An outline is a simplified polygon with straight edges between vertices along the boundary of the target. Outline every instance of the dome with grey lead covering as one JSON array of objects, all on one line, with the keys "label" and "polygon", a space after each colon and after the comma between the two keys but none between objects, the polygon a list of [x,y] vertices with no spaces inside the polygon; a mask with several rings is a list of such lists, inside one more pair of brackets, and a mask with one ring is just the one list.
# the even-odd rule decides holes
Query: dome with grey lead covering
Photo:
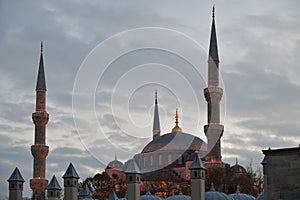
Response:
[{"label": "dome with grey lead covering", "polygon": [[160,197],[155,195],[152,195],[149,190],[148,190],[146,194],[141,196],[140,199],[141,200],[162,200],[164,199]]},{"label": "dome with grey lead covering", "polygon": [[252,196],[247,194],[241,193],[240,192],[238,188],[236,192],[237,193],[230,194],[229,196],[233,198],[235,200],[255,200],[255,197]]},{"label": "dome with grey lead covering", "polygon": [[191,200],[191,196],[185,195],[184,196],[180,187],[180,191],[178,195],[171,196],[165,199],[168,200]]},{"label": "dome with grey lead covering", "polygon": [[211,187],[210,191],[206,192],[205,193],[205,200],[234,200],[233,198],[228,195],[224,193],[215,191],[213,182],[211,185]]}]

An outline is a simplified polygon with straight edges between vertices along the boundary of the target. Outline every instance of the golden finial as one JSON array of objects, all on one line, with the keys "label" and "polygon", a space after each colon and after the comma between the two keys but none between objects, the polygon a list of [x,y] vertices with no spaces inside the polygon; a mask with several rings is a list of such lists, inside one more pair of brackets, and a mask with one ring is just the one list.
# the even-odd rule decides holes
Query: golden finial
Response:
[{"label": "golden finial", "polygon": [[117,160],[117,154],[115,152],[115,160]]},{"label": "golden finial", "polygon": [[199,145],[196,145],[195,149],[195,153],[197,153],[198,155],[199,151]]},{"label": "golden finial", "polygon": [[175,123],[176,124],[174,128],[172,129],[172,133],[182,132],[182,130],[178,125],[179,121],[178,120],[178,108],[176,108]]},{"label": "golden finial", "polygon": [[155,89],[155,99],[159,98],[158,97],[157,93],[157,89]]},{"label": "golden finial", "polygon": [[238,165],[238,158],[236,158],[236,165]]}]

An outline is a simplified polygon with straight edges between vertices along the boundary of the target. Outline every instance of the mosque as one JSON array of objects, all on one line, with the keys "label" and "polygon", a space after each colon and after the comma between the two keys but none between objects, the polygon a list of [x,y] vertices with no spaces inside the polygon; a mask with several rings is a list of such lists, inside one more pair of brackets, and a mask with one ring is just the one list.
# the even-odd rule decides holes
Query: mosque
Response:
[{"label": "mosque", "polygon": [[[230,166],[222,161],[221,150],[221,138],[225,127],[220,122],[220,102],[222,97],[223,91],[219,86],[219,59],[215,23],[214,8],[213,10],[211,31],[208,60],[208,86],[204,90],[204,95],[207,102],[207,123],[204,127],[204,132],[207,138],[207,144],[202,140],[193,134],[185,133],[179,125],[178,110],[176,110],[175,122],[175,126],[170,133],[161,134],[159,116],[159,112],[157,92],[155,94],[155,101],[153,131],[153,140],[148,143],[142,150],[131,159],[124,164],[116,158],[108,164],[105,170],[109,175],[116,174],[123,178],[126,183],[127,190],[126,195],[123,199],[134,200],[163,199],[152,194],[148,191],[145,195],[140,196],[140,190],[141,182],[153,179],[153,174],[163,169],[168,177],[168,173],[172,174],[177,177],[181,181],[190,181],[191,185],[191,196],[184,195],[180,190],[178,195],[167,197],[167,200],[227,200],[240,199],[251,200],[256,199],[249,195],[243,194],[238,191],[235,194],[229,195],[216,191],[212,182],[210,191],[205,191],[205,180],[206,170],[212,168],[224,168]],[[49,116],[46,110],[46,82],[44,70],[43,53],[43,44],[41,44],[41,52],[37,79],[36,92],[36,109],[32,116],[35,127],[34,145],[31,146],[31,151],[33,158],[33,176],[30,180],[30,185],[33,200],[57,200],[62,199],[61,195],[63,191],[63,199],[67,200],[88,199],[93,199],[92,193],[87,186],[83,186],[79,193],[79,176],[72,163],[68,166],[66,171],[62,178],[64,179],[64,185],[63,189],[59,184],[55,176],[53,176],[50,182],[46,179],[46,158],[50,149],[46,144],[46,126],[48,122]],[[9,187],[9,200],[21,200],[24,180],[18,168],[16,168],[8,179]],[[230,168],[236,173],[246,173],[245,168],[237,163]],[[112,190],[108,199],[111,200],[122,199],[117,197],[116,193]]]}]

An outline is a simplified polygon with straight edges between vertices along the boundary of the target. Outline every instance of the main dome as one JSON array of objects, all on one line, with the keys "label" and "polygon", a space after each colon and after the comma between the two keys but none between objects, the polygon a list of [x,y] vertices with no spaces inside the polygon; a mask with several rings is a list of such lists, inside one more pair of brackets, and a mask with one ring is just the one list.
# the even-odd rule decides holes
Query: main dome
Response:
[{"label": "main dome", "polygon": [[198,149],[201,151],[206,151],[207,149],[207,145],[204,141],[197,137],[193,135],[186,133],[180,132],[176,132],[178,133],[168,133],[161,136],[153,140],[147,144],[144,148],[141,153],[148,153],[158,151],[172,151],[170,150],[182,151],[184,152],[189,150],[194,151]]}]

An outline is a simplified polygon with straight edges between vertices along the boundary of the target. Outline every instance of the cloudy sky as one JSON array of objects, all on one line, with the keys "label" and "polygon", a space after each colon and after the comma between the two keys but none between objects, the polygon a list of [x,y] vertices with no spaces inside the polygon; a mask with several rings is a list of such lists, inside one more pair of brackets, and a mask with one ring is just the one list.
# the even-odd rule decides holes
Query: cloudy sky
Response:
[{"label": "cloudy sky", "polygon": [[47,84],[47,112],[51,115],[47,128],[47,140],[50,150],[47,160],[47,179],[51,178],[54,173],[62,183],[61,176],[71,161],[82,179],[102,171],[108,161],[113,160],[115,152],[121,161],[125,161],[142,150],[143,146],[151,140],[153,115],[154,89],[158,90],[162,132],[167,134],[174,125],[175,108],[179,107],[181,124],[184,131],[195,135],[206,141],[202,128],[206,123],[206,103],[203,96],[203,89],[206,85],[207,71],[206,63],[211,21],[211,10],[214,3],[216,7],[216,18],[222,85],[224,92],[221,115],[225,130],[222,140],[222,153],[224,161],[234,165],[236,156],[240,163],[246,167],[252,162],[255,170],[262,158],[261,149],[299,146],[300,140],[299,134],[300,100],[300,68],[297,54],[300,50],[300,3],[296,0],[257,0],[173,1],[52,1],[12,1],[0,1],[0,103],[0,196],[7,196],[8,185],[6,181],[17,165],[25,180],[25,196],[30,196],[29,180],[32,176],[32,158],[29,147],[33,144],[34,127],[30,116],[35,108],[35,88],[40,49],[40,41],[44,40],[44,55]]}]

